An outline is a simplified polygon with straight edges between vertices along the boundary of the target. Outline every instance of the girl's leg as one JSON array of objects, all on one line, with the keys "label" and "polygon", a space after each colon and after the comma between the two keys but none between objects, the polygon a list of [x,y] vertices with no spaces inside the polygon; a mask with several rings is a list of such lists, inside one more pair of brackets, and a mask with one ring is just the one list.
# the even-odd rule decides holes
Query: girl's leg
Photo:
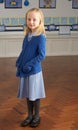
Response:
[{"label": "girl's leg", "polygon": [[36,99],[38,100],[34,101],[34,105],[35,113],[35,118],[39,118],[40,108],[40,99]]},{"label": "girl's leg", "polygon": [[28,98],[27,100],[27,105],[28,113],[28,117],[24,120],[21,122],[21,126],[24,127],[30,124],[32,120],[33,116],[33,101],[30,101]]},{"label": "girl's leg", "polygon": [[31,101],[28,99],[27,98],[27,103],[28,115],[29,118],[32,118],[33,114],[33,101]]},{"label": "girl's leg", "polygon": [[39,125],[40,121],[40,114],[39,116],[40,108],[40,99],[36,99],[38,100],[34,101],[34,109],[35,111],[33,119],[30,125],[32,127],[37,127]]}]

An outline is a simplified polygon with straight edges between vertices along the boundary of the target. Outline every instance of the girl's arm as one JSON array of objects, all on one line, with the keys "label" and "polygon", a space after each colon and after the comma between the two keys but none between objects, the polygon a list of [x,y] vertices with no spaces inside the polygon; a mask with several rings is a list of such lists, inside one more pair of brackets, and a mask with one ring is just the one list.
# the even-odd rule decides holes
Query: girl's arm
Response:
[{"label": "girl's arm", "polygon": [[40,62],[45,59],[46,53],[46,40],[45,36],[42,35],[38,41],[39,42],[38,46],[39,44],[38,49],[38,55],[30,61],[27,63],[25,65],[23,69],[26,70],[24,69],[28,70],[27,69],[30,71],[32,67],[36,66],[34,65]]}]

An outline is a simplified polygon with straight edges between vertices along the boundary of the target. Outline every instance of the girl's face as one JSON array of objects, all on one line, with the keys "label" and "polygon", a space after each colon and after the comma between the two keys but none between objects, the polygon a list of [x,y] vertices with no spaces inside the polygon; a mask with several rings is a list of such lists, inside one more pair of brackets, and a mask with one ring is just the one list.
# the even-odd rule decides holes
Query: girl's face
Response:
[{"label": "girl's face", "polygon": [[31,29],[32,32],[35,32],[40,23],[40,16],[38,12],[36,12],[32,11],[28,13],[27,16],[27,22],[26,20],[28,28]]}]

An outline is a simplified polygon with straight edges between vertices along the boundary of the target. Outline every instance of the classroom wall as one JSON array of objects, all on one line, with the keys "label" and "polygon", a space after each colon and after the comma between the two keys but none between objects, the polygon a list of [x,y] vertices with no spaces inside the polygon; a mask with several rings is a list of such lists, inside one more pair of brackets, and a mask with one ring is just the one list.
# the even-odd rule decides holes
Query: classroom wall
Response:
[{"label": "classroom wall", "polygon": [[[72,0],[71,1],[67,0],[56,0],[56,8],[50,9],[42,8],[44,15],[45,18],[47,17],[50,19],[46,20],[46,18],[45,20],[45,24],[49,24],[53,22],[53,23],[58,24],[64,24],[62,23],[67,24],[69,24],[78,23],[78,9],[72,9]],[[25,14],[28,9],[34,7],[39,7],[39,0],[29,0],[29,6],[24,6],[24,1],[26,0],[22,0],[22,8],[18,9],[9,9],[5,8],[5,3],[0,3],[0,24],[4,24],[4,20],[1,19],[4,18],[21,18],[19,17],[25,18]],[[6,22],[9,24],[11,24],[11,22]],[[25,22],[24,20],[23,24]]]},{"label": "classroom wall", "polygon": [[[46,16],[50,17],[49,16],[53,17],[57,16],[55,17],[66,17],[71,16],[72,17],[76,16],[77,18],[78,14],[78,9],[72,9],[72,1],[66,0],[56,0],[56,9],[42,9],[46,18]],[[0,6],[0,17],[9,17],[16,16],[14,17],[24,16],[26,11],[30,8],[35,7],[39,7],[39,0],[29,0],[30,4],[29,2],[29,6],[24,6],[24,1],[26,0],[22,0],[22,8],[20,9],[5,9],[5,3],[1,3]]]},{"label": "classroom wall", "polygon": [[[57,31],[47,31],[47,56],[70,55],[78,55],[78,30],[76,31],[71,31],[70,34],[66,35],[59,35],[59,32]],[[78,24],[78,9],[72,9],[72,0],[56,0],[56,8],[50,9],[41,8],[44,14],[45,20],[45,25],[51,24],[52,23],[60,25],[67,25]],[[20,25],[24,25],[25,23],[25,14],[27,10],[33,7],[39,7],[39,0],[29,0],[29,6],[24,6],[24,1],[26,0],[22,0],[22,8],[18,9],[6,9],[4,3],[0,3],[0,24],[3,25],[7,25],[5,26],[12,25],[16,25],[16,26]],[[6,32],[0,32],[0,57],[16,57],[20,53],[22,41],[24,36],[23,31],[9,32],[8,31]],[[77,27],[78,29],[78,26]]]}]

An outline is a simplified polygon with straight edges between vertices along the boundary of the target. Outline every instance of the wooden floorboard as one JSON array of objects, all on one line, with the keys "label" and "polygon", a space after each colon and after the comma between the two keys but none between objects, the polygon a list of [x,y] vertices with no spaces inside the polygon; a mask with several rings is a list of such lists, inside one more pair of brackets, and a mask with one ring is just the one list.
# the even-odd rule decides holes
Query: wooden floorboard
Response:
[{"label": "wooden floorboard", "polygon": [[[41,124],[36,128],[34,129],[38,130],[78,130],[78,56],[50,56],[52,57],[47,57],[45,61],[44,61],[42,65],[43,67],[43,73],[45,85],[46,93],[46,98],[41,100],[41,108],[40,112],[41,118]],[[18,84],[19,80],[15,75],[16,75],[16,69],[15,64],[16,58],[0,58],[0,130],[31,130],[34,128],[31,128],[28,126],[25,128],[20,127],[20,122],[26,117],[27,113],[27,108],[25,99],[20,99],[22,100],[17,99]]]}]

